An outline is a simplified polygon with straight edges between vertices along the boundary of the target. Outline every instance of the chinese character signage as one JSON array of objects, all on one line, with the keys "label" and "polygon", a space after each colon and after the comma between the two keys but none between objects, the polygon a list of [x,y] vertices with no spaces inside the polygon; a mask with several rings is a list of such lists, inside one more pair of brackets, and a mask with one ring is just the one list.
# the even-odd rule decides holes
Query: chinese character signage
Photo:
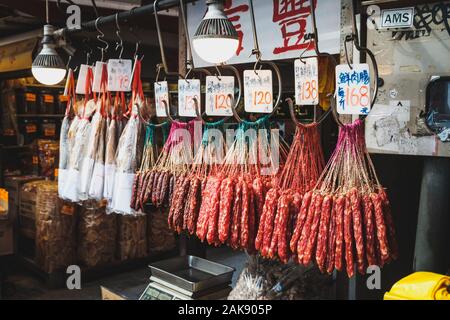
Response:
[{"label": "chinese character signage", "polygon": [[130,91],[132,78],[132,60],[126,59],[110,59],[107,66],[108,70],[108,82],[107,87],[108,91]]},{"label": "chinese character signage", "polygon": [[272,74],[272,70],[244,70],[244,91],[245,111],[249,113],[271,113],[273,110],[273,97]]},{"label": "chinese character signage", "polygon": [[[259,43],[263,59],[268,60],[290,59],[298,57],[302,51],[307,50],[306,56],[313,54],[314,46],[311,40],[305,40],[305,34],[312,32],[312,27],[310,13],[310,0],[260,0],[254,2],[255,17]],[[251,54],[253,47],[253,39],[249,6],[247,0],[225,0],[225,12],[234,26],[239,36],[239,46],[235,57],[230,60],[228,64],[234,64],[254,62],[255,58]],[[340,50],[340,1],[334,0],[315,0],[316,4],[316,14],[319,37],[319,50],[336,55]],[[205,1],[200,1],[193,4],[188,4],[188,27],[191,35],[195,34],[196,30],[206,11]],[[196,66],[201,67],[210,65],[197,56],[194,49],[193,55]]]},{"label": "chinese character signage", "polygon": [[319,104],[319,94],[318,71],[318,61],[316,57],[312,58],[300,59],[295,60],[294,68],[295,70],[295,96],[297,105],[315,105]]},{"label": "chinese character signage", "polygon": [[157,117],[167,117],[166,106],[165,104],[169,104],[169,94],[168,85],[167,81],[163,81],[161,82],[155,82],[154,85],[155,99],[156,113]]},{"label": "chinese character signage", "polygon": [[235,84],[234,85],[235,79],[233,76],[222,76],[218,77],[214,76],[207,76],[206,79],[206,114],[209,116],[231,116],[232,114],[233,101]]},{"label": "chinese character signage", "polygon": [[351,69],[348,64],[343,64],[336,67],[336,96],[337,110],[339,114],[348,115],[365,115],[369,114],[371,106],[370,81],[370,73],[368,64],[353,64]]},{"label": "chinese character signage", "polygon": [[200,87],[200,80],[196,79],[190,79],[188,80],[178,80],[178,103],[179,101],[178,108],[179,116],[184,117],[197,117],[195,108],[197,102],[199,110],[201,110]]}]

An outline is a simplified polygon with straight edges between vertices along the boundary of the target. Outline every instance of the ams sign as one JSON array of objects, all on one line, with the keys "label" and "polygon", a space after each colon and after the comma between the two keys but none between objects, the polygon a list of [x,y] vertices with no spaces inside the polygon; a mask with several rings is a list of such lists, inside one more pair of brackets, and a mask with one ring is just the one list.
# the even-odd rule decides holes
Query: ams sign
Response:
[{"label": "ams sign", "polygon": [[395,9],[383,10],[381,13],[381,28],[407,28],[413,26],[414,18],[414,13],[415,11],[413,7],[408,8]]}]

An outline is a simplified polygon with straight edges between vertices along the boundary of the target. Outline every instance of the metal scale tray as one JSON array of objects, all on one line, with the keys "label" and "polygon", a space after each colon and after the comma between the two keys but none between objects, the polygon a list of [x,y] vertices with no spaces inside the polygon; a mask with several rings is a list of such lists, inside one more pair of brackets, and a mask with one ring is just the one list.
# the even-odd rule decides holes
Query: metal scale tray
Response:
[{"label": "metal scale tray", "polygon": [[235,268],[234,268],[193,256],[182,256],[150,264],[151,274],[153,279],[159,279],[164,282],[188,291],[193,293],[203,291],[215,287],[230,284]]}]

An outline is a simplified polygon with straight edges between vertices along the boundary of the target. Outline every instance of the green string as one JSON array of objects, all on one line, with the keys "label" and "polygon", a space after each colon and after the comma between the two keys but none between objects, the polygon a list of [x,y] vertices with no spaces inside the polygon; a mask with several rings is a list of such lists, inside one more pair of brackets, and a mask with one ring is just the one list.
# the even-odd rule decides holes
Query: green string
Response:
[{"label": "green string", "polygon": [[202,143],[205,147],[209,142],[209,130],[214,129],[222,129],[225,122],[225,120],[223,119],[213,123],[206,123],[202,138]]}]

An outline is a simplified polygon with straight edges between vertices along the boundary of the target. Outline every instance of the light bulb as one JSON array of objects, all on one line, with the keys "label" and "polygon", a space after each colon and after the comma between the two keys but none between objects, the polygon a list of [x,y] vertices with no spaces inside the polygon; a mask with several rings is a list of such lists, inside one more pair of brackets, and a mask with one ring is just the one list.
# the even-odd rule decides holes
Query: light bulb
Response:
[{"label": "light bulb", "polygon": [[239,40],[238,35],[233,25],[224,12],[224,5],[222,0],[207,0],[208,10],[205,16],[199,26],[193,38],[193,45],[194,49],[201,59],[209,63],[218,64],[226,62],[236,54],[239,46]]},{"label": "light bulb", "polygon": [[58,54],[55,49],[55,42],[53,36],[53,26],[49,25],[44,25],[44,36],[42,42],[43,48],[33,61],[31,70],[33,75],[38,82],[47,85],[54,85],[60,83],[64,78],[66,74],[66,69],[62,60]]}]

